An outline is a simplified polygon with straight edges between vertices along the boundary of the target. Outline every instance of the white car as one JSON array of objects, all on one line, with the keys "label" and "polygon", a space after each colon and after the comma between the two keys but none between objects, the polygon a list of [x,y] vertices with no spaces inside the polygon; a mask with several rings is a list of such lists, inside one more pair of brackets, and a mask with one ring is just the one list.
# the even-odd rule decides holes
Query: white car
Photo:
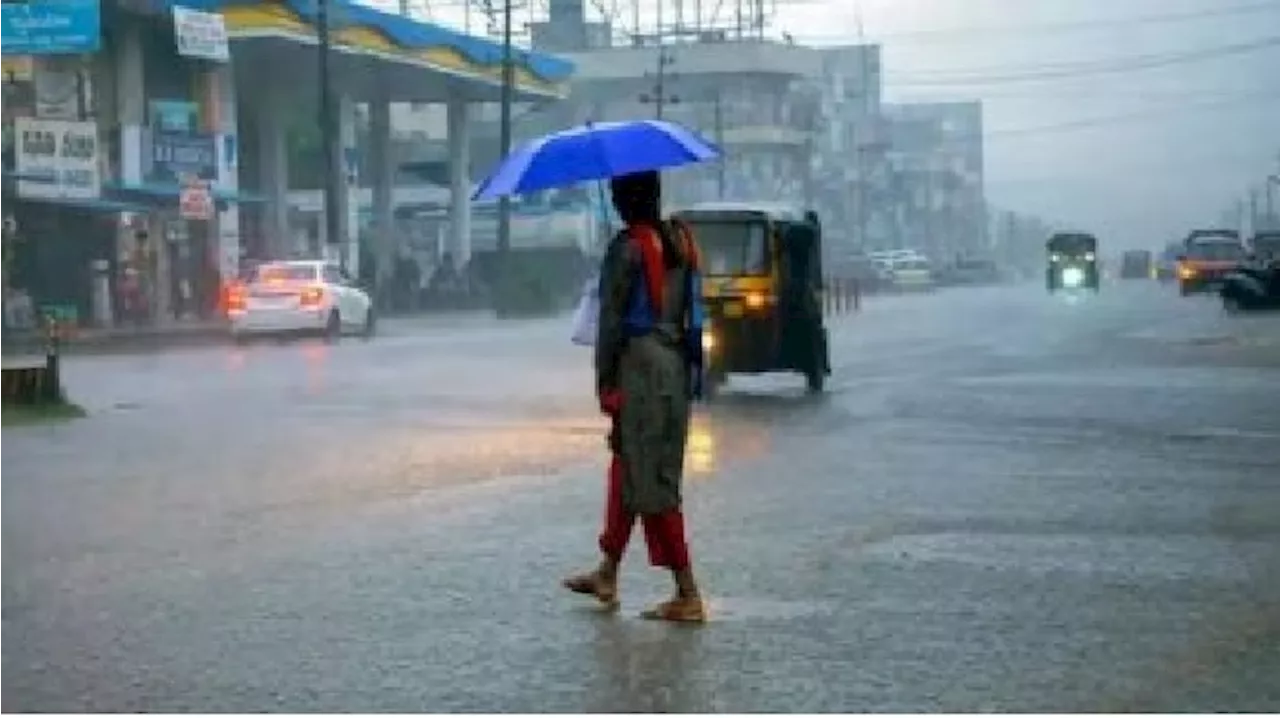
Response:
[{"label": "white car", "polygon": [[371,298],[336,264],[325,260],[268,262],[257,267],[249,281],[233,289],[228,298],[228,315],[232,337],[241,340],[254,335],[296,333],[317,333],[334,340],[342,333],[357,332],[367,337],[375,333],[376,319]]},{"label": "white car", "polygon": [[904,257],[894,261],[891,266],[892,285],[896,289],[902,291],[927,291],[934,289],[934,278],[929,262],[923,258],[916,258]]}]

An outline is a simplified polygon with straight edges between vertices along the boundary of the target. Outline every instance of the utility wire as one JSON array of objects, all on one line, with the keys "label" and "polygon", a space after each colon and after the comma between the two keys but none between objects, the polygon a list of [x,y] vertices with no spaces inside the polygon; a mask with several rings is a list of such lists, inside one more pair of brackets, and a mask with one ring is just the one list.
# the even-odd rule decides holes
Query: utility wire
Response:
[{"label": "utility wire", "polygon": [[[1028,72],[1000,74],[981,74],[984,70],[966,70],[975,74],[967,77],[954,72],[951,76],[939,76],[931,78],[924,75],[894,75],[893,86],[935,86],[1018,83],[1132,72],[1200,62],[1225,57],[1249,53],[1273,47],[1280,46],[1280,36],[1272,36],[1253,41],[1223,45],[1185,52],[1138,56],[1112,61],[1041,66]],[[897,78],[907,78],[903,82]]]},{"label": "utility wire", "polygon": [[1106,116],[1082,119],[1059,123],[1028,127],[990,130],[980,133],[951,135],[943,138],[943,142],[971,142],[1018,137],[1037,136],[1124,123],[1137,119],[1166,118],[1173,120],[1183,119],[1188,112],[1210,110],[1243,105],[1260,107],[1268,104],[1280,102],[1280,92],[1263,101],[1253,98],[1184,104],[1174,108],[1160,108]]},{"label": "utility wire", "polygon": [[[1016,35],[1047,34],[1116,29],[1139,26],[1200,20],[1216,17],[1222,17],[1280,10],[1280,3],[1270,0],[1201,11],[1159,14],[1116,19],[1007,26],[944,28],[873,34],[877,39],[890,40],[906,39],[915,42],[929,39],[950,42],[981,42],[991,35]],[[850,35],[794,33],[798,39],[823,43],[833,42],[846,43],[850,41]]]},{"label": "utility wire", "polygon": [[1213,101],[1209,102],[1184,104],[1174,108],[1160,108],[1078,120],[1042,126],[991,131],[985,134],[986,138],[1012,137],[1071,131],[1128,122],[1135,119],[1166,118],[1170,120],[1180,120],[1188,112],[1220,109],[1226,107],[1237,107],[1243,105],[1250,105],[1259,107],[1280,102],[1280,92],[1261,102],[1258,98]]}]

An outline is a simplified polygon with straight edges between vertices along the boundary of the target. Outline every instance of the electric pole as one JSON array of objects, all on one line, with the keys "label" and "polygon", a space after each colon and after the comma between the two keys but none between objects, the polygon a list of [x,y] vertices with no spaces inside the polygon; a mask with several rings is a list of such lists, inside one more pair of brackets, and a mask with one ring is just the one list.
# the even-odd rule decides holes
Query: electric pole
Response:
[{"label": "electric pole", "polygon": [[331,42],[332,0],[318,0],[317,11],[319,103],[319,117],[324,158],[324,222],[327,244],[339,246],[340,265],[345,271],[347,264],[347,253],[342,246],[347,240],[342,236],[341,209],[341,194],[346,188],[346,171],[334,100],[331,73]]},{"label": "electric pole", "polygon": [[716,141],[721,151],[721,155],[717,161],[717,193],[720,200],[725,199],[726,191],[726,159],[724,148],[724,125],[722,92],[718,89],[713,95],[713,118]]},{"label": "electric pole", "polygon": [[[503,159],[510,153],[512,138],[512,106],[514,90],[514,71],[512,45],[512,28],[513,0],[503,0],[502,53],[500,102],[500,155]],[[500,313],[506,310],[504,299],[506,293],[510,246],[511,222],[511,198],[505,195],[499,198],[497,244],[496,248],[498,296],[500,306],[496,308]]]},{"label": "electric pole", "polygon": [[[665,46],[659,45],[658,52],[657,67],[653,92],[642,94],[639,99],[642,104],[654,104],[656,119],[663,119],[665,104],[679,104],[680,98],[674,95],[667,96],[667,82],[674,77],[674,73],[668,72],[667,68],[675,64],[675,59],[667,50]],[[658,41],[661,42],[661,35]]]}]

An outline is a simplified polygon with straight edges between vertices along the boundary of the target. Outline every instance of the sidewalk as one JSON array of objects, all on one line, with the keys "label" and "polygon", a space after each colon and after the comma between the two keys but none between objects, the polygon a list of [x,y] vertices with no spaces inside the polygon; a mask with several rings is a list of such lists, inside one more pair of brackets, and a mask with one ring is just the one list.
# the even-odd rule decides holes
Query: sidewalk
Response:
[{"label": "sidewalk", "polygon": [[[104,328],[95,327],[79,329],[74,335],[63,339],[59,347],[66,352],[90,351],[135,350],[197,345],[223,339],[227,332],[224,320],[205,320],[203,321],[177,322],[152,326],[127,326]],[[6,356],[37,354],[42,356],[46,352],[47,341],[40,330],[28,330],[20,332],[5,331],[1,353]]]}]

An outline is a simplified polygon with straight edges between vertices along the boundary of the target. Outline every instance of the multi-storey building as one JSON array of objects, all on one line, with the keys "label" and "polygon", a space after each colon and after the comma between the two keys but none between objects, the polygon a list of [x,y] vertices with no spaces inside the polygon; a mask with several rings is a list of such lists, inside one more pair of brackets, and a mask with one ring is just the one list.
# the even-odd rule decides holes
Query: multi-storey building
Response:
[{"label": "multi-storey building", "polygon": [[976,102],[917,103],[886,106],[889,141],[886,158],[889,172],[887,201],[893,215],[893,222],[886,246],[918,248],[940,262],[987,251],[987,223],[983,174],[982,105]]},{"label": "multi-storey building", "polygon": [[881,105],[882,81],[879,45],[855,45],[819,49],[822,60],[821,74],[812,80],[821,100],[821,127],[816,137],[813,160],[815,181],[814,204],[823,218],[829,253],[840,255],[880,241],[886,221],[882,218],[885,150],[887,146]]}]

